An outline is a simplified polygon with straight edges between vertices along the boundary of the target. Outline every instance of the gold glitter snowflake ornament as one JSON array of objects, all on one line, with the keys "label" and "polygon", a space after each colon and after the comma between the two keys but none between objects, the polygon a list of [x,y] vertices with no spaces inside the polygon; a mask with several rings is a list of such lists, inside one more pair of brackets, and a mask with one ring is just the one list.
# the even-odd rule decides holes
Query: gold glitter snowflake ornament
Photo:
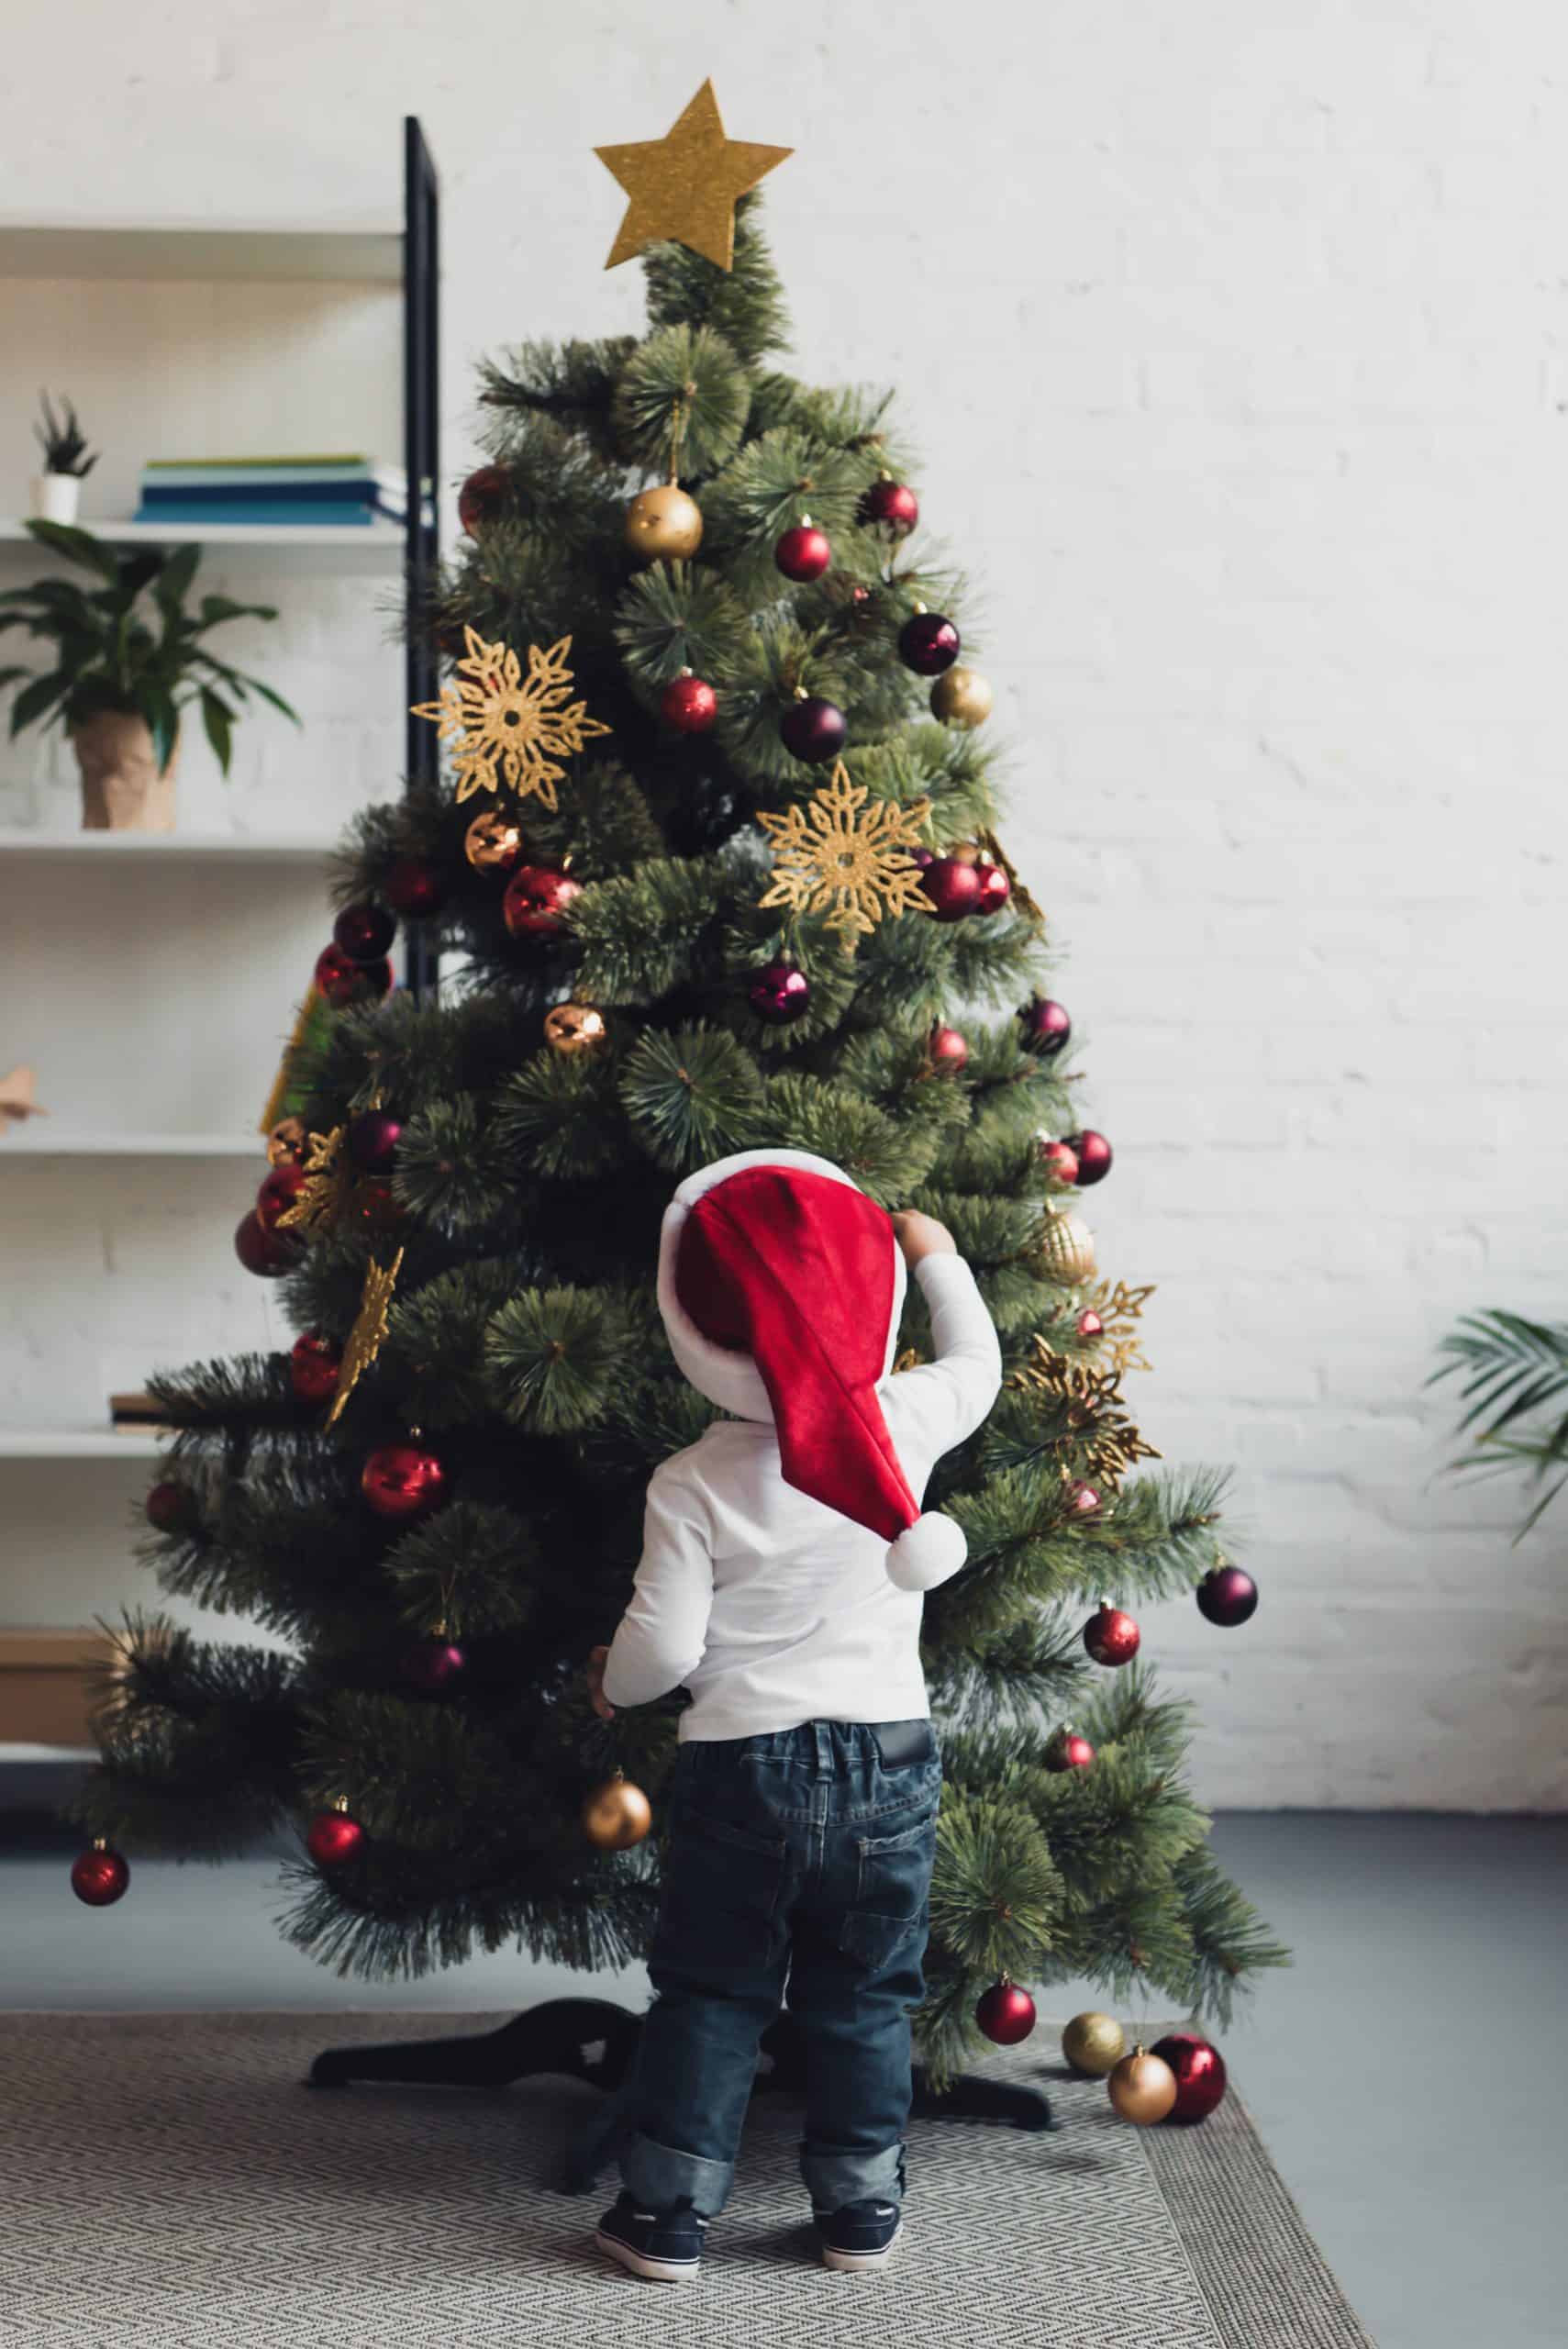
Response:
[{"label": "gold glitter snowflake ornament", "polygon": [[585,701],[569,701],[573,679],[566,660],[573,641],[568,634],[546,650],[529,646],[525,677],[516,652],[503,644],[486,644],[471,627],[464,629],[467,655],[456,663],[456,680],[443,688],[438,702],[414,706],[413,713],[436,722],[441,740],[456,738],[456,796],[460,804],[482,788],[495,792],[502,782],[520,797],[537,796],[549,811],[557,808],[556,785],[566,774],[559,759],[580,751],[588,739],[609,733],[609,726],[587,716]]},{"label": "gold glitter snowflake ornament", "polygon": [[869,787],[853,785],[842,760],[835,765],[830,779],[804,807],[796,806],[781,814],[760,813],[758,819],[774,844],[774,880],[759,903],[762,909],[782,906],[825,915],[827,927],[837,931],[844,952],[852,953],[859,937],[872,932],[886,915],[934,909],[921,886],[922,872],[910,859],[931,804],[926,797],[906,806],[880,799],[868,806]]}]

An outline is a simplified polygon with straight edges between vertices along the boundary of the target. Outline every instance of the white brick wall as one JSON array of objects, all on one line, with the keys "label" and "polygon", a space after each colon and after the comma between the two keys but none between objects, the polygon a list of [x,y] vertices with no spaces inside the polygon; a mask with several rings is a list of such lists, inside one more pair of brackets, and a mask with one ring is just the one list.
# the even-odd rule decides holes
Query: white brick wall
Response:
[{"label": "white brick wall", "polygon": [[[1478,1302],[1563,1310],[1562,1063],[1564,406],[1568,400],[1568,18],[1544,0],[1054,0],[1050,7],[693,0],[678,14],[595,0],[543,16],[491,1],[169,1],[154,13],[77,0],[66,86],[53,22],[33,11],[9,28],[0,139],[10,216],[360,216],[389,187],[403,108],[423,116],[444,177],[450,446],[457,470],[473,357],[508,336],[607,331],[636,320],[637,273],[601,273],[619,201],[590,145],[656,134],[712,70],[734,135],[796,143],[771,200],[806,372],[821,380],[894,378],[925,449],[925,513],[984,586],[983,656],[1015,754],[1010,846],[1051,913],[1116,1172],[1091,1202],[1108,1266],[1158,1284],[1142,1413],[1170,1455],[1232,1459],[1264,1605],[1248,1631],[1213,1633],[1184,1605],[1153,1613],[1146,1644],[1202,1705],[1201,1783],[1215,1800],[1265,1804],[1560,1805],[1567,1793],[1568,1644],[1559,1526],[1510,1552],[1511,1496],[1440,1483],[1444,1408],[1421,1391],[1438,1334]],[[193,1252],[166,1304],[183,1336],[210,1271]]]}]

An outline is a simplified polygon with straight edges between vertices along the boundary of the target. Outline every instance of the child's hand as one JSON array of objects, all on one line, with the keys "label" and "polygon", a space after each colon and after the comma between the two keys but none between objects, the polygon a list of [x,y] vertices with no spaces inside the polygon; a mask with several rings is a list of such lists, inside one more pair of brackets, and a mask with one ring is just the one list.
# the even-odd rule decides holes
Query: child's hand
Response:
[{"label": "child's hand", "polygon": [[915,1210],[904,1210],[893,1215],[892,1219],[896,1239],[906,1262],[911,1268],[926,1256],[940,1253],[956,1253],[956,1243],[948,1229],[935,1219]]},{"label": "child's hand", "polygon": [[586,1662],[585,1674],[590,1701],[597,1716],[606,1721],[614,1718],[614,1707],[604,1698],[603,1687],[605,1671],[609,1651],[607,1644],[600,1644],[592,1650]]}]

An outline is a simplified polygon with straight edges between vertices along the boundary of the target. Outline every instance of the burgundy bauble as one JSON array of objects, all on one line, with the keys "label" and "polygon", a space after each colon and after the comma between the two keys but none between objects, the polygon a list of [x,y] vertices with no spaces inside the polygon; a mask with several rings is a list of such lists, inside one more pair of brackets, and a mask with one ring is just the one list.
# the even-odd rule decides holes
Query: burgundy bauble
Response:
[{"label": "burgundy bauble", "polygon": [[1037,1151],[1053,1186],[1066,1187],[1074,1184],[1078,1174],[1078,1160],[1070,1143],[1041,1134],[1037,1139]]},{"label": "burgundy bauble", "polygon": [[785,530],[775,545],[775,562],[780,572],[795,584],[810,584],[822,576],[831,565],[831,546],[827,535],[814,525],[806,522]]},{"label": "burgundy bauble", "polygon": [[311,1857],[319,1866],[329,1867],[351,1858],[359,1852],[365,1839],[362,1825],[345,1810],[334,1809],[318,1813],[312,1821],[306,1839],[306,1848]]},{"label": "burgundy bauble", "polygon": [[406,855],[395,861],[381,885],[387,901],[398,914],[408,919],[425,918],[437,912],[444,898],[444,888],[439,871],[423,859]]},{"label": "burgundy bauble", "polygon": [[956,921],[976,911],[981,889],[977,866],[951,855],[935,858],[923,871],[921,886],[935,908],[937,919],[948,922]]},{"label": "burgundy bauble", "polygon": [[515,938],[550,937],[561,932],[567,907],[582,891],[582,885],[567,874],[550,866],[527,864],[519,867],[509,880],[502,901],[502,915],[508,933]]},{"label": "burgundy bauble", "polygon": [[235,1252],[245,1270],[262,1277],[278,1277],[298,1261],[299,1244],[291,1232],[267,1228],[253,1209],[237,1226],[234,1237]]},{"label": "burgundy bauble", "polygon": [[962,1072],[969,1060],[969,1046],[962,1033],[951,1026],[940,1025],[932,1030],[928,1047],[929,1056],[935,1065],[955,1074]]},{"label": "burgundy bauble", "polygon": [[443,1635],[434,1634],[417,1641],[406,1653],[402,1661],[403,1676],[414,1687],[428,1694],[439,1694],[451,1685],[463,1671],[466,1660],[462,1648]]},{"label": "burgundy bauble", "polygon": [[393,974],[390,963],[384,957],[371,963],[356,963],[334,941],[322,950],[314,968],[314,983],[319,994],[333,1008],[340,1008],[361,996],[384,996],[393,986]]},{"label": "burgundy bauble", "polygon": [[1104,1135],[1093,1130],[1084,1130],[1067,1138],[1078,1159],[1077,1185],[1081,1187],[1090,1186],[1104,1179],[1110,1170],[1113,1161],[1112,1146]]},{"label": "burgundy bauble", "polygon": [[752,977],[748,988],[748,1000],[754,1014],[771,1024],[786,1024],[803,1015],[809,1006],[811,989],[806,974],[792,963],[781,958],[768,964]]},{"label": "burgundy bauble", "polygon": [[907,536],[918,523],[919,508],[917,496],[908,486],[885,476],[871,484],[861,500],[857,518],[862,526],[885,529],[895,537]]},{"label": "burgundy bauble", "polygon": [[717,711],[717,696],[712,685],[688,670],[681,672],[664,686],[660,700],[660,715],[667,725],[679,733],[693,735],[707,732],[714,724]]},{"label": "burgundy bauble", "polygon": [[509,489],[509,477],[506,469],[496,463],[480,467],[464,481],[459,493],[458,510],[460,522],[464,531],[472,537],[482,528],[495,521],[504,510]]},{"label": "burgundy bauble", "polygon": [[923,870],[929,867],[936,860],[936,852],[930,848],[922,844],[917,844],[908,850],[909,860]]},{"label": "burgundy bauble", "polygon": [[391,1168],[403,1128],[401,1119],[384,1110],[369,1110],[356,1114],[349,1121],[346,1131],[347,1147],[351,1162],[363,1174],[384,1174]]},{"label": "burgundy bauble", "polygon": [[1011,885],[1005,869],[995,863],[982,860],[976,867],[980,883],[980,895],[974,909],[979,916],[989,916],[1001,910],[1010,899]]},{"label": "burgundy bauble", "polygon": [[1031,1995],[1004,1977],[983,1993],[975,2007],[975,2021],[986,2038],[1000,2045],[1015,2045],[1028,2038],[1036,2025],[1036,2006]]},{"label": "burgundy bauble", "polygon": [[1069,1489],[1069,1504],[1074,1514],[1085,1516],[1097,1513],[1101,1508],[1101,1496],[1097,1489],[1080,1478],[1073,1482]]},{"label": "burgundy bauble", "polygon": [[337,1390],[340,1371],[340,1353],[328,1339],[317,1332],[303,1332],[295,1341],[290,1353],[290,1378],[295,1398],[313,1407],[331,1400]]},{"label": "burgundy bauble", "polygon": [[385,907],[362,900],[344,908],[334,922],[333,942],[355,963],[373,963],[386,955],[396,933],[396,917]]},{"label": "burgundy bauble", "polygon": [[1103,1604],[1084,1626],[1083,1639],[1085,1649],[1095,1662],[1106,1666],[1119,1667],[1131,1661],[1140,1643],[1140,1626],[1130,1615],[1107,1604]]},{"label": "burgundy bauble", "polygon": [[1036,996],[1020,1008],[1018,1015],[1022,1041],[1026,1049],[1040,1058],[1052,1058],[1064,1048],[1071,1036],[1071,1019],[1064,1007],[1058,1002]]},{"label": "burgundy bauble", "polygon": [[1096,1751],[1087,1739],[1073,1730],[1063,1728],[1056,1732],[1048,1742],[1044,1753],[1044,1763],[1048,1770],[1058,1773],[1089,1768],[1096,1759]]},{"label": "burgundy bauble", "polygon": [[1224,1628],[1235,1628],[1247,1621],[1255,1611],[1259,1601],[1258,1586],[1252,1577],[1238,1566],[1228,1565],[1212,1570],[1196,1587],[1195,1596],[1199,1609],[1208,1621]]},{"label": "burgundy bauble", "polygon": [[1184,2030],[1169,2033],[1156,2043],[1151,2052],[1168,2065],[1177,2079],[1177,2098],[1167,2119],[1174,2122],[1195,2123],[1202,2121],[1215,2110],[1225,2096],[1228,2083],[1226,2066],[1220,2052],[1196,2032]]},{"label": "burgundy bauble", "polygon": [[445,1486],[445,1469],[438,1456],[421,1444],[410,1441],[383,1445],[370,1454],[362,1467],[361,1487],[364,1499],[377,1514],[392,1520],[409,1520],[441,1498]]},{"label": "burgundy bauble", "polygon": [[794,756],[807,763],[823,763],[838,756],[847,737],[847,724],[840,707],[820,696],[806,696],[793,703],[780,722],[780,739]]},{"label": "burgundy bauble", "polygon": [[195,1513],[192,1497],[186,1487],[171,1479],[162,1479],[153,1484],[146,1494],[143,1505],[146,1520],[158,1531],[167,1533],[181,1531],[193,1522]]},{"label": "burgundy bauble", "polygon": [[1079,1338],[1089,1341],[1095,1340],[1104,1334],[1105,1324],[1100,1315],[1092,1308],[1086,1308],[1077,1317],[1075,1327]]},{"label": "burgundy bauble", "polygon": [[898,655],[906,666],[920,675],[934,676],[942,673],[957,659],[961,647],[960,632],[951,621],[940,614],[924,611],[912,615],[902,626],[897,640]]},{"label": "burgundy bauble", "polygon": [[100,1840],[78,1855],[72,1866],[70,1877],[72,1889],[80,1901],[91,1907],[106,1907],[117,1901],[128,1887],[130,1870],[123,1855]]},{"label": "burgundy bauble", "polygon": [[302,1165],[286,1163],[271,1170],[259,1187],[254,1212],[264,1230],[270,1233],[275,1230],[282,1216],[296,1203],[308,1180]]}]

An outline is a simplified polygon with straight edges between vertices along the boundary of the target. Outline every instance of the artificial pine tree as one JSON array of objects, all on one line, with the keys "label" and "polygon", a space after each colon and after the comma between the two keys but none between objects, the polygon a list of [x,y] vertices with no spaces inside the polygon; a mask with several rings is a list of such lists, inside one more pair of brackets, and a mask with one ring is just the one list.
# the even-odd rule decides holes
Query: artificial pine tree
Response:
[{"label": "artificial pine tree", "polygon": [[[913,459],[884,398],[810,388],[780,369],[784,306],[751,197],[739,208],[731,268],[671,241],[649,250],[646,336],[524,346],[483,373],[488,462],[464,489],[465,543],[428,618],[450,667],[436,718],[455,752],[450,783],[367,811],[339,860],[339,950],[286,1069],[304,1122],[280,1135],[259,1268],[281,1272],[298,1345],[155,1379],[179,1435],[150,1502],[147,1555],[166,1591],[257,1619],[289,1652],[206,1643],[161,1617],[128,1616],[99,1723],[103,1755],[76,1814],[95,1838],[214,1859],[291,1821],[305,1841],[289,1938],[345,1975],[418,1974],[510,1943],[582,1968],[627,1962],[644,1947],[657,1900],[660,1816],[679,1701],[597,1723],[582,1670],[628,1598],[649,1474],[715,1414],[673,1369],[651,1294],[660,1215],[682,1175],[731,1151],[783,1144],[833,1159],[877,1200],[940,1217],[974,1268],[1002,1338],[1009,1379],[987,1426],[940,1465],[929,1497],[964,1527],[970,1564],[926,1603],[924,1655],[946,1760],[921,2052],[940,2082],[975,2042],[982,1993],[1084,1975],[1224,2021],[1239,1982],[1282,1955],[1214,1863],[1183,1773],[1186,1709],[1157,1698],[1129,1609],[1192,1589],[1221,1566],[1218,1475],[1155,1469],[1121,1399],[1145,1293],[1096,1280],[1090,1230],[1068,1203],[1109,1166],[1104,1138],[1084,1131],[1065,1012],[1047,996],[1044,918],[999,850],[984,681],[964,665],[962,588],[914,542]],[[438,991],[379,998],[390,908],[420,915],[447,959]],[[653,1834],[623,1851],[619,1842],[639,1787],[652,1799]],[[927,1336],[914,1284],[900,1342],[917,1361]]]}]

